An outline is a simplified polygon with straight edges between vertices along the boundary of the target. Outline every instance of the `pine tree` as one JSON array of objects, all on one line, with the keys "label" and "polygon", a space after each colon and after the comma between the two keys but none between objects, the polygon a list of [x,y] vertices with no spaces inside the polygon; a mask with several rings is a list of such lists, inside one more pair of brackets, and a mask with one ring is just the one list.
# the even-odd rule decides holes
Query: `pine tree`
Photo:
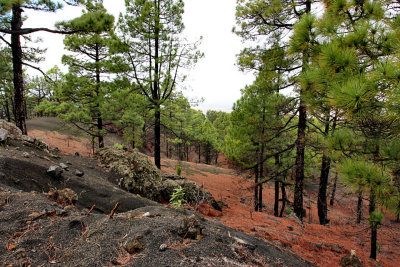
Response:
[{"label": "pine tree", "polygon": [[[60,1],[48,1],[18,0],[4,1],[0,1],[0,19],[3,23],[0,27],[0,32],[11,35],[11,43],[2,37],[1,39],[9,45],[12,51],[13,73],[15,116],[16,124],[21,130],[23,134],[27,133],[25,121],[24,102],[24,89],[23,72],[22,68],[23,64],[23,52],[20,38],[35,32],[43,31],[52,33],[69,34],[79,31],[88,31],[92,30],[95,24],[102,20],[95,14],[91,14],[87,13],[67,23],[61,23],[59,29],[37,28],[23,28],[23,18],[22,13],[24,9],[32,9],[37,11],[54,12],[62,8],[62,5]],[[76,5],[81,1],[78,0],[64,1],[66,3]],[[63,27],[69,27],[63,29]]]},{"label": "pine tree", "polygon": [[123,58],[129,69],[126,73],[130,79],[134,80],[140,90],[147,98],[154,111],[154,149],[155,164],[159,169],[161,166],[160,142],[161,134],[161,125],[160,120],[162,104],[170,97],[184,77],[180,73],[181,68],[187,67],[193,64],[202,55],[196,50],[197,44],[191,44],[182,39],[181,34],[184,28],[182,20],[183,9],[184,5],[182,0],[169,0],[165,1],[157,0],[153,1],[147,0],[131,0],[126,2],[126,15],[120,18],[119,28],[120,48],[123,53]]}]

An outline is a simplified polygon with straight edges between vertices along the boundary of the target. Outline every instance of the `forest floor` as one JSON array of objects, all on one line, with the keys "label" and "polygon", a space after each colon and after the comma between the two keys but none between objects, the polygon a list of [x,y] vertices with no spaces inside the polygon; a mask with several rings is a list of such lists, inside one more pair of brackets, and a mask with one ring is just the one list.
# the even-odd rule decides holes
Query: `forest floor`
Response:
[{"label": "forest floor", "polygon": [[[264,187],[263,196],[265,207],[263,212],[252,212],[252,193],[252,180],[234,170],[196,163],[183,162],[170,159],[162,159],[162,168],[164,172],[175,172],[176,165],[182,166],[182,175],[194,181],[212,193],[215,199],[223,201],[229,207],[224,207],[222,213],[209,212],[202,210],[203,215],[211,219],[220,221],[222,224],[255,236],[279,247],[283,250],[289,251],[318,266],[338,266],[342,257],[354,250],[364,266],[399,266],[400,258],[400,224],[395,222],[395,218],[389,214],[385,216],[383,225],[378,232],[378,240],[379,248],[377,261],[369,260],[370,246],[370,234],[367,216],[367,201],[364,202],[363,219],[360,225],[355,223],[356,198],[339,185],[334,206],[329,206],[328,216],[331,221],[327,226],[318,225],[317,204],[317,185],[310,179],[304,202],[307,214],[302,225],[286,212],[283,218],[273,216],[274,191],[273,184],[268,184]],[[90,144],[89,139],[57,131],[57,128],[50,131],[28,124],[29,135],[40,138],[52,147],[57,147],[62,152],[68,154],[78,152],[82,155],[90,156]],[[289,188],[288,193],[289,200],[293,201],[293,192]]]}]

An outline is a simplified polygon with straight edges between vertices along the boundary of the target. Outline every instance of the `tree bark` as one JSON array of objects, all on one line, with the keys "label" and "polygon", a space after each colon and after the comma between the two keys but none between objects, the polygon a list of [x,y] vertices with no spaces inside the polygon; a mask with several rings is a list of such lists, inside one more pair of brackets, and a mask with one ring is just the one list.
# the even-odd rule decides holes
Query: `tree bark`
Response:
[{"label": "tree bark", "polygon": [[275,192],[274,209],[274,216],[278,217],[279,215],[279,197],[280,189],[279,191],[280,182],[276,180],[275,181]]},{"label": "tree bark", "polygon": [[[259,172],[259,167],[257,163],[255,167],[254,166],[255,174],[255,179],[254,196],[254,201],[255,211],[258,211],[259,209],[259,205],[258,190]],[[256,153],[258,157],[258,147]]]},{"label": "tree bark", "polygon": [[278,175],[280,164],[280,160],[279,155],[275,155],[275,166],[276,170],[275,175],[275,192],[274,209],[274,216],[278,217],[279,215],[279,188],[280,184],[279,180]]},{"label": "tree bark", "polygon": [[332,192],[330,200],[330,206],[333,206],[334,204],[335,195],[336,191],[338,176],[338,172],[336,169],[335,175],[334,182],[332,190]]},{"label": "tree bark", "polygon": [[155,164],[159,170],[160,168],[161,170],[161,166],[160,143],[160,118],[161,116],[160,107],[156,107],[155,110],[155,115],[154,136],[154,156]]},{"label": "tree bark", "polygon": [[282,217],[285,209],[287,199],[286,194],[285,184],[283,181],[281,184],[282,200],[282,204],[281,211],[279,217]]},{"label": "tree bark", "polygon": [[360,224],[362,219],[362,202],[363,194],[361,189],[360,188],[358,194],[357,211],[357,224]]},{"label": "tree bark", "polygon": [[[99,148],[103,148],[104,146],[104,140],[102,131],[103,129],[103,124],[102,115],[100,111],[100,107],[99,103],[96,104],[97,112],[97,123]],[[97,97],[99,97],[100,91],[101,81],[100,74],[99,61],[100,63],[99,52],[100,48],[98,43],[97,42],[95,46],[96,50],[95,60],[96,64],[96,91]]]},{"label": "tree bark", "polygon": [[330,165],[330,158],[324,153],[323,157],[322,158],[322,162],[320,178],[318,197],[318,203],[317,201],[318,211],[319,221],[321,225],[325,225],[330,221],[327,217],[327,189],[329,173]]},{"label": "tree bark", "polygon": [[[259,176],[261,182],[263,178],[264,178],[264,172],[263,174],[264,169],[263,166],[263,162],[264,148],[265,146],[263,142],[261,145],[260,154],[258,158],[258,164],[257,164],[260,169],[259,172]],[[258,195],[259,199],[258,203],[259,205],[259,211],[261,212],[263,208],[263,194],[262,196],[263,190],[263,184],[261,183],[259,185],[259,191]],[[264,128],[263,131],[264,133]]]},{"label": "tree bark", "polygon": [[[377,252],[377,236],[378,222],[370,222],[371,228],[371,247],[370,258],[376,260]],[[375,210],[375,190],[371,188],[370,195],[369,215],[371,216],[371,215]]]},{"label": "tree bark", "polygon": [[304,164],[305,142],[306,120],[306,107],[304,101],[300,100],[299,114],[298,131],[298,137],[296,143],[296,150],[295,173],[295,183],[294,202],[293,207],[294,205],[294,212],[299,219],[302,220],[304,215],[303,208],[303,194],[304,172]]},{"label": "tree bark", "polygon": [[16,32],[21,30],[22,24],[22,10],[18,2],[13,5],[12,10],[11,31],[12,29],[11,40],[11,45],[13,60],[13,73],[14,93],[15,115],[16,126],[23,132],[21,133],[27,135],[26,121],[24,109],[24,86],[23,82],[22,59],[22,51],[20,39],[20,34]]}]

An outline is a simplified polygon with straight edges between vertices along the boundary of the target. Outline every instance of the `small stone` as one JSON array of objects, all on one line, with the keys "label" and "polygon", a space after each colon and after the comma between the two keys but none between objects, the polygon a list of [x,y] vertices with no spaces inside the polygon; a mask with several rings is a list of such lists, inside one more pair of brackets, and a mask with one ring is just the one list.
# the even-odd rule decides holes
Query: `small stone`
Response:
[{"label": "small stone", "polygon": [[85,173],[81,171],[77,169],[77,171],[76,169],[74,174],[79,177],[82,177],[84,174]]},{"label": "small stone", "polygon": [[24,152],[23,155],[23,157],[28,158],[30,158],[30,154],[28,152]]},{"label": "small stone", "polygon": [[63,169],[67,171],[69,170],[69,166],[68,165],[64,163],[60,163],[59,166]]},{"label": "small stone", "polygon": [[47,172],[52,178],[57,179],[61,178],[61,175],[63,171],[64,170],[60,168],[60,167],[56,165],[51,165],[53,166],[50,166],[48,170],[47,171]]},{"label": "small stone", "polygon": [[165,244],[161,244],[159,248],[159,251],[164,251],[169,247]]},{"label": "small stone", "polygon": [[151,216],[150,212],[147,212],[142,215],[144,217],[150,217]]}]

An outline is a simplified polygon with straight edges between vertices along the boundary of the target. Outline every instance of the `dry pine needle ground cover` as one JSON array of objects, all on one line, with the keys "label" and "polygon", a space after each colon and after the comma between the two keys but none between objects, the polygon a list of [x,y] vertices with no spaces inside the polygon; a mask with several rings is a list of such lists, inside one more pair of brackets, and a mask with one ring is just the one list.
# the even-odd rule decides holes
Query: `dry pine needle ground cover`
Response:
[{"label": "dry pine needle ground cover", "polygon": [[[268,185],[264,188],[264,193],[263,197],[266,207],[264,212],[252,212],[252,181],[237,174],[230,170],[193,163],[184,163],[183,174],[189,179],[194,181],[211,192],[216,200],[220,200],[229,205],[219,214],[201,211],[213,219],[218,220],[225,225],[256,236],[278,246],[284,250],[290,251],[318,266],[338,266],[341,258],[352,250],[354,250],[364,266],[399,266],[400,260],[400,224],[395,222],[393,216],[385,215],[384,225],[379,229],[378,236],[379,249],[377,262],[369,259],[370,242],[368,226],[368,222],[365,217],[360,225],[355,224],[355,213],[356,199],[350,195],[346,195],[341,189],[334,207],[329,207],[329,217],[331,221],[328,226],[322,226],[318,224],[316,194],[310,191],[305,199],[305,205],[307,209],[307,217],[302,225],[289,216],[278,218],[273,216],[273,206],[274,192],[272,187]],[[89,147],[87,139],[69,136],[54,132],[35,130],[30,132],[32,136],[41,138],[52,147],[57,147],[63,152],[69,154],[78,152],[82,155],[89,155]],[[172,160],[163,160],[163,171],[175,172],[175,166],[183,164]],[[289,198],[294,197],[289,193]],[[366,208],[363,214],[367,214]]]}]

